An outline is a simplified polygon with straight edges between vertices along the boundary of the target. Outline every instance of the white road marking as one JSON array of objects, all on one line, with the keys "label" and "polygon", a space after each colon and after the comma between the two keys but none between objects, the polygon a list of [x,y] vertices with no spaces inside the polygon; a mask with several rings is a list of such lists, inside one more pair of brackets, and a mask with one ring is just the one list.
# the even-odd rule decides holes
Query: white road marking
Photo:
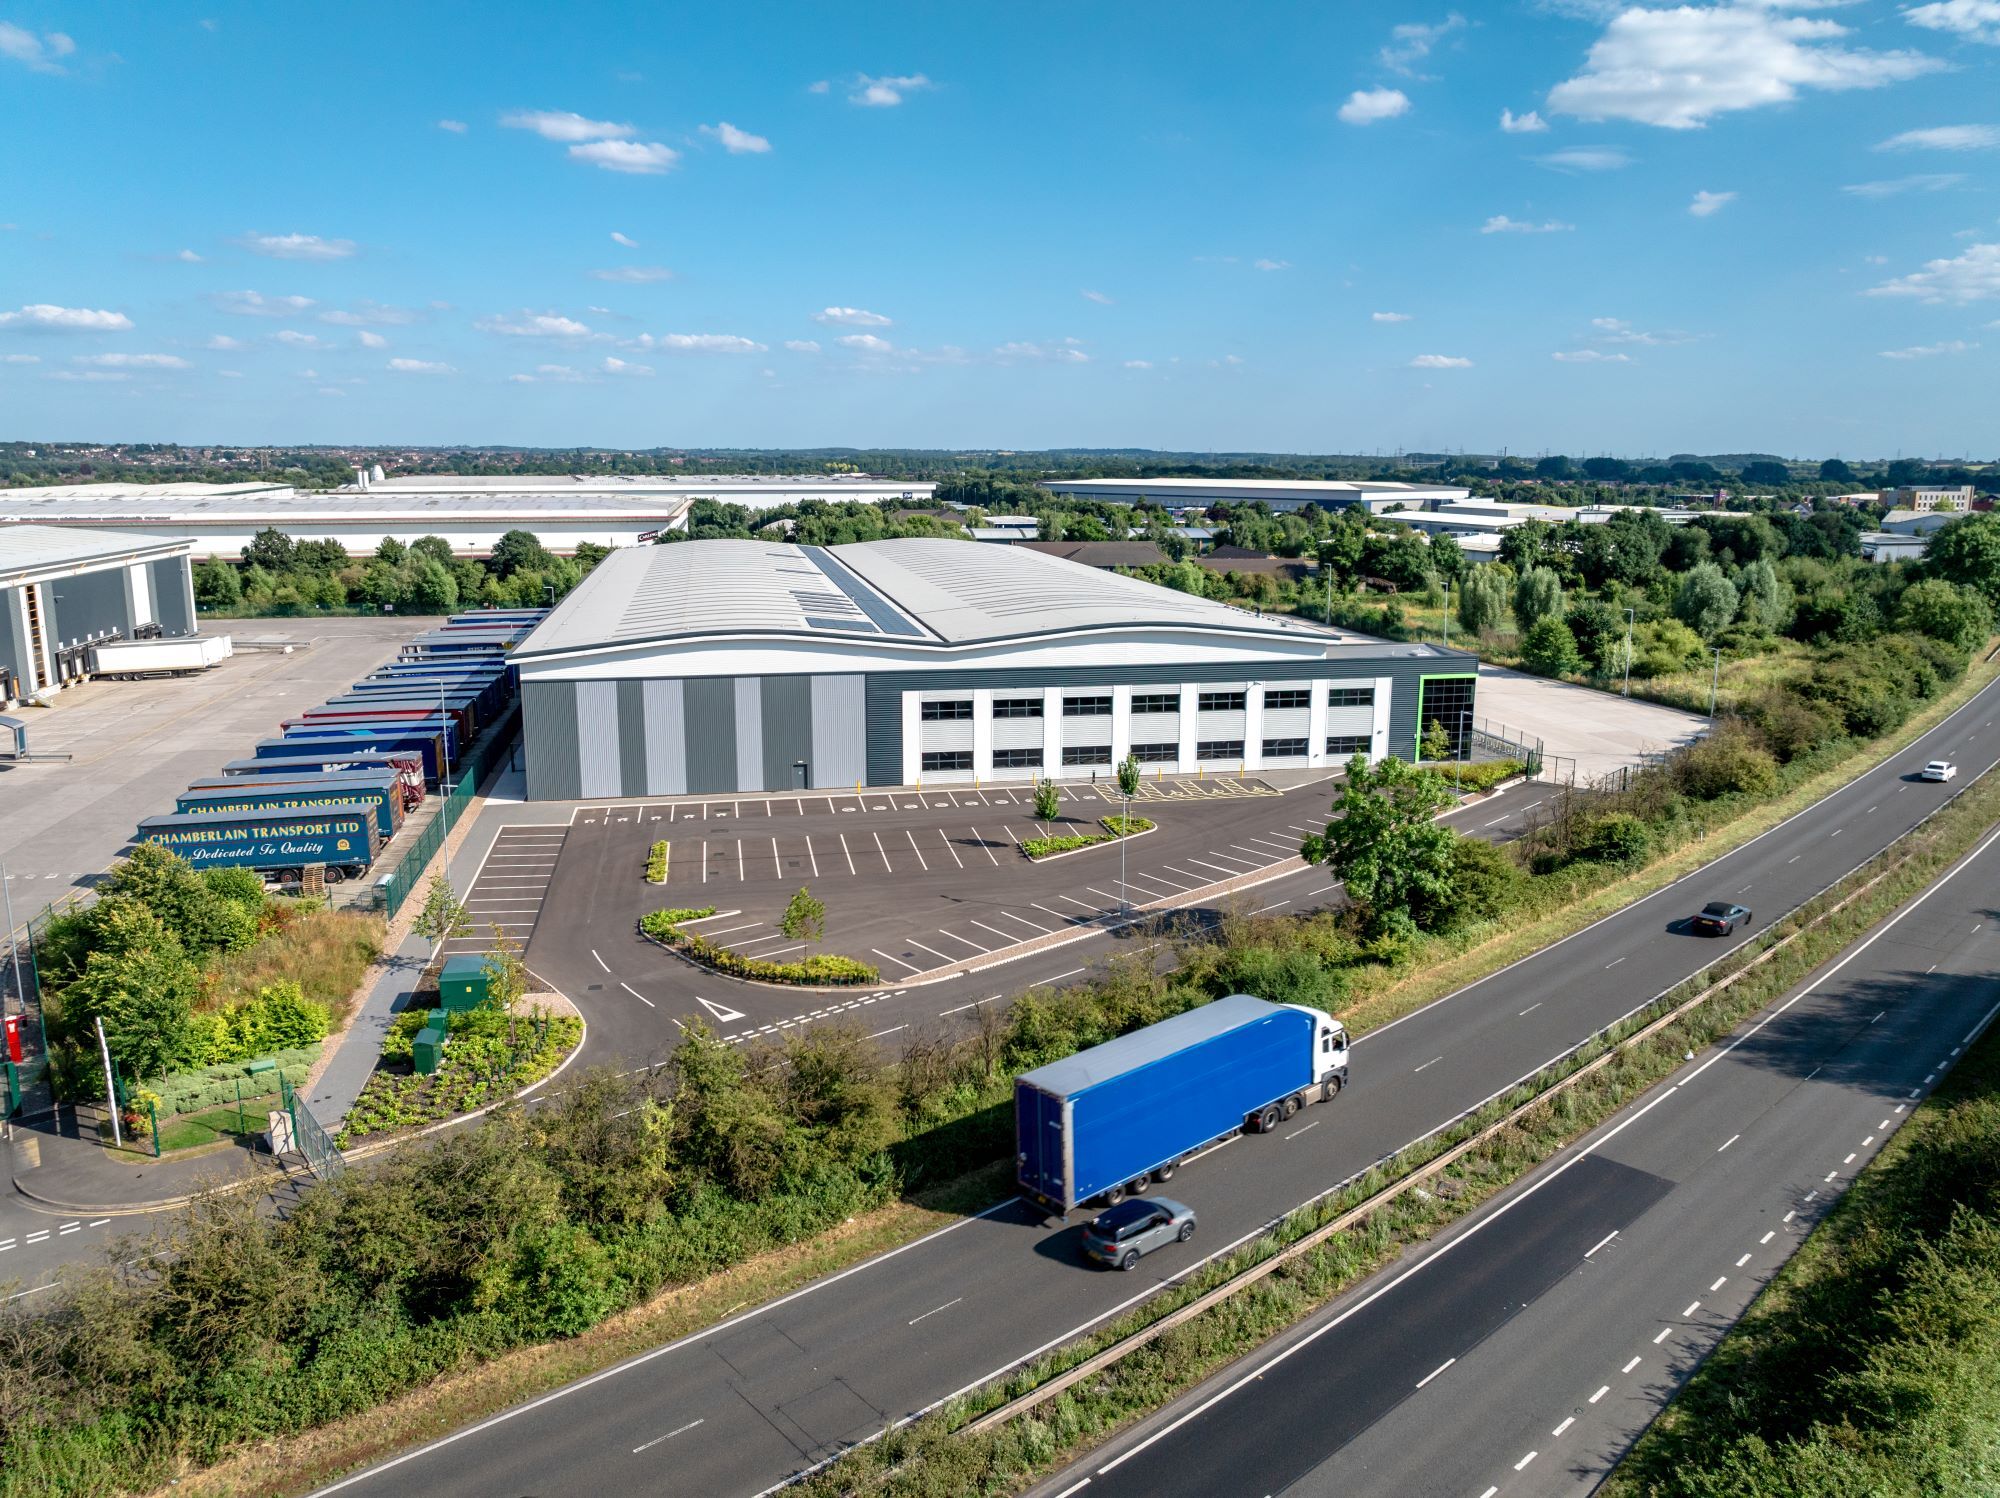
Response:
[{"label": "white road marking", "polygon": [[746,879],[744,855],[742,842],[739,838],[736,842],[736,848],[738,853],[739,871],[739,881]]},{"label": "white road marking", "polygon": [[879,833],[879,831],[871,834],[877,846],[878,851],[888,872],[893,873],[893,866],[887,858]]},{"label": "white road marking", "polygon": [[[1590,1397],[1588,1402],[1593,1405],[1601,1400],[1609,1391],[1609,1385],[1603,1386]],[[1489,1488],[1489,1492],[1494,1491]]]},{"label": "white road marking", "polygon": [[1032,929],[1043,934],[1050,934],[1052,928],[1043,927],[1010,910],[998,911],[998,918],[1014,919],[1022,924],[1028,925]]},{"label": "white road marking", "polygon": [[632,1449],[633,1454],[639,1454],[663,1442],[695,1428],[705,1422],[704,1416],[641,1445]]},{"label": "white road marking", "polygon": [[1625,1364],[1621,1370],[1622,1373],[1628,1374],[1639,1365],[1642,1360],[1641,1356],[1635,1356]]},{"label": "white road marking", "polygon": [[811,836],[807,835],[806,840],[806,847],[815,879],[821,876],[817,863],[816,854],[812,846]]},{"label": "white road marking", "polygon": [[977,919],[973,919],[969,922],[999,937],[1003,943],[1011,944],[1024,940],[1014,934],[1008,933]]},{"label": "white road marking", "polygon": [[971,947],[977,952],[983,954],[987,953],[990,949],[944,928],[939,928],[940,934]]},{"label": "white road marking", "polygon": [[918,973],[922,970],[900,958],[894,957],[878,949],[870,949],[874,954],[904,967],[912,973]]},{"label": "white road marking", "polygon": [[1666,1340],[1672,1333],[1672,1327],[1668,1326],[1661,1329],[1656,1335],[1653,1340],[1654,1345],[1658,1345]]},{"label": "white road marking", "polygon": [[1575,1421],[1575,1416],[1568,1416],[1551,1432],[1553,1437],[1560,1437]]},{"label": "white road marking", "polygon": [[1723,1276],[1714,1281],[1709,1288],[1708,1293],[1714,1293],[1727,1283],[1727,1276]]},{"label": "white road marking", "polygon": [[774,875],[780,879],[784,878],[782,861],[779,854],[778,843],[776,837],[770,838],[774,867]]},{"label": "white road marking", "polygon": [[1546,1001],[1538,1001],[1519,1013],[1516,1017],[1524,1017],[1538,1008]]},{"label": "white road marking", "polygon": [[918,858],[921,870],[928,873],[928,863],[923,857],[915,839],[913,830],[905,829],[913,852]]},{"label": "white road marking", "polygon": [[964,865],[962,860],[957,854],[945,832],[941,828],[937,830],[941,840],[953,858],[958,867],[962,869]]},{"label": "white road marking", "polygon": [[906,942],[912,946],[925,951],[938,958],[943,962],[948,964],[957,960],[945,954],[916,941],[915,939],[905,937]]},{"label": "white road marking", "polygon": [[923,1319],[949,1309],[963,1302],[964,1297],[960,1296],[951,1301],[922,1313],[905,1324],[913,1326]]},{"label": "white road marking", "polygon": [[899,1032],[908,1028],[907,1023],[876,1032],[867,1037],[871,1039],[880,1038],[887,1035]]},{"label": "white road marking", "polygon": [[1716,1150],[1719,1153],[1727,1149],[1741,1138],[1740,1134],[1733,1135]]},{"label": "white road marking", "polygon": [[619,985],[650,1008],[657,1007],[654,1003],[629,985],[621,980]]},{"label": "white road marking", "polygon": [[1414,1068],[1414,1072],[1420,1072],[1435,1064],[1444,1058],[1440,1055]]},{"label": "white road marking", "polygon": [[997,867],[999,862],[993,853],[990,845],[976,827],[972,827],[971,830],[981,850],[985,852],[992,864]]},{"label": "white road marking", "polygon": [[1600,1240],[1583,1255],[1586,1259],[1591,1258],[1597,1252],[1612,1242],[1619,1234],[1619,1230],[1613,1230]]},{"label": "white road marking", "polygon": [[1079,975],[1084,972],[1085,968],[1078,968],[1035,983],[1029,987],[1044,986],[1058,982],[1065,978]]},{"label": "white road marking", "polygon": [[1612,962],[1605,965],[1607,970],[1618,965],[1627,959],[1621,956],[1620,958],[1616,959]]},{"label": "white road marking", "polygon": [[848,847],[843,833],[838,835],[842,850],[848,864],[851,877],[855,875],[856,871],[852,857],[851,851]]},{"label": "white road marking", "polygon": [[595,949],[591,949],[591,954],[603,971],[609,973],[610,969]]},{"label": "white road marking", "polygon": [[1317,1127],[1322,1120],[1316,1120],[1290,1134],[1282,1136],[1283,1140],[1288,1141],[1297,1137]]},{"label": "white road marking", "polygon": [[1697,1300],[1689,1305],[1682,1313],[1682,1319],[1686,1319],[1690,1317],[1699,1309],[1701,1302]]},{"label": "white road marking", "polygon": [[1457,1358],[1453,1357],[1447,1360],[1415,1384],[1416,1389],[1421,1389],[1449,1368],[1455,1364]]},{"label": "white road marking", "polygon": [[1004,995],[996,994],[980,1000],[940,1012],[940,1017],[947,1017],[954,1014],[977,1008],[1000,999]]},{"label": "white road marking", "polygon": [[1539,1455],[1538,1451],[1532,1449],[1514,1465],[1514,1470],[1519,1473]]}]

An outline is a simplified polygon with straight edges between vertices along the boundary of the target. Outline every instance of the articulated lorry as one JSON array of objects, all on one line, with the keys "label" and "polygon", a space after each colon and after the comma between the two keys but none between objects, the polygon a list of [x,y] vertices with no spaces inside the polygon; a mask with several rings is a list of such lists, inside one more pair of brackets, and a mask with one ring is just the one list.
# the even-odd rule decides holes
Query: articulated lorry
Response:
[{"label": "articulated lorry", "polygon": [[412,809],[422,804],[426,794],[423,755],[413,751],[336,753],[318,758],[273,758],[232,760],[223,765],[220,780],[275,777],[290,780],[342,773],[363,769],[384,769],[393,771],[401,782],[406,807]]},{"label": "articulated lorry", "polygon": [[218,782],[194,782],[177,798],[176,811],[182,815],[213,815],[253,811],[318,809],[364,803],[375,809],[377,835],[386,842],[400,830],[407,809],[401,782],[395,771],[371,772],[361,771],[288,780],[275,777],[221,777]]},{"label": "articulated lorry", "polygon": [[1235,994],[1023,1074],[1016,1080],[1017,1179],[1023,1192],[1058,1214],[1093,1201],[1110,1204],[1170,1179],[1187,1157],[1237,1132],[1274,1132],[1306,1105],[1336,1096],[1348,1079],[1349,1040],[1343,1025],[1320,1010]]},{"label": "articulated lorry", "polygon": [[194,867],[246,867],[280,879],[301,874],[308,866],[323,865],[328,883],[365,874],[381,843],[375,831],[376,809],[368,804],[355,803],[307,810],[263,810],[213,815],[181,814],[148,818],[140,823],[134,841],[157,843],[171,849]]}]

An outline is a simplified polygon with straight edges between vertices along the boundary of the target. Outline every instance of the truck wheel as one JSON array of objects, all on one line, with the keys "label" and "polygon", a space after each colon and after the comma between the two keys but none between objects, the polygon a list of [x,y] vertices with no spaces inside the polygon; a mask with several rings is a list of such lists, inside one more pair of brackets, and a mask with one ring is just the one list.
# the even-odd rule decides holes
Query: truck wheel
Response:
[{"label": "truck wheel", "polygon": [[1164,1184],[1172,1180],[1179,1167],[1179,1161],[1174,1161],[1161,1166],[1152,1173],[1153,1180],[1157,1183]]},{"label": "truck wheel", "polygon": [[1284,1120],[1288,1121],[1295,1116],[1303,1105],[1302,1097],[1294,1095],[1285,1100],[1282,1105],[1282,1115]]},{"label": "truck wheel", "polygon": [[1282,1121],[1280,1110],[1275,1104],[1266,1108],[1257,1116],[1256,1131],[1269,1134],[1276,1131]]},{"label": "truck wheel", "polygon": [[1137,1264],[1140,1257],[1136,1250],[1127,1250],[1118,1262],[1118,1266],[1121,1271],[1131,1271]]},{"label": "truck wheel", "polygon": [[1342,1088],[1342,1082],[1340,1078],[1334,1077],[1329,1079],[1323,1084],[1322,1093],[1323,1100],[1329,1101],[1338,1096]]},{"label": "truck wheel", "polygon": [[1122,1185],[1110,1188],[1102,1194],[1101,1200],[1105,1206],[1114,1206],[1125,1199],[1125,1189]]},{"label": "truck wheel", "polygon": [[1150,1176],[1143,1175],[1129,1182],[1125,1188],[1128,1195],[1142,1195],[1147,1189],[1151,1180]]},{"label": "truck wheel", "polygon": [[330,885],[341,883],[346,877],[344,873],[339,867],[328,865],[324,872],[324,882]]}]

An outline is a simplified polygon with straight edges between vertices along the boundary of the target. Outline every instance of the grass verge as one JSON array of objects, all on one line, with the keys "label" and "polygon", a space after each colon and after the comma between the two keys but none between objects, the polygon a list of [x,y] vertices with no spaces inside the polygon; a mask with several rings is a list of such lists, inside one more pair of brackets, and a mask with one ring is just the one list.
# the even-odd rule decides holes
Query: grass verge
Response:
[{"label": "grass verge", "polygon": [[[1922,830],[1849,877],[1766,935],[1763,961],[1741,952],[1584,1048],[1542,1077],[1285,1220],[1273,1233],[1200,1271],[1139,1309],[969,1397],[848,1453],[798,1486],[802,1498],[905,1497],[1009,1493],[1058,1469],[1138,1418],[1151,1414],[1473,1210],[1549,1157],[1617,1114],[1683,1065],[1684,1052],[1703,1050],[1784,994],[1930,884],[2000,818],[2000,775],[1984,780]],[[1125,1341],[1133,1348],[1013,1418],[981,1423],[988,1416]],[[1214,1307],[1175,1322],[1175,1314],[1318,1232],[1321,1240]],[[1399,1192],[1376,1206],[1364,1205],[1386,1186],[1473,1138],[1478,1141],[1425,1183],[1430,1190]],[[1704,992],[1711,997],[1641,1039],[1633,1036]],[[1702,1488],[1744,1492],[1820,1490],[1808,1488]]]}]

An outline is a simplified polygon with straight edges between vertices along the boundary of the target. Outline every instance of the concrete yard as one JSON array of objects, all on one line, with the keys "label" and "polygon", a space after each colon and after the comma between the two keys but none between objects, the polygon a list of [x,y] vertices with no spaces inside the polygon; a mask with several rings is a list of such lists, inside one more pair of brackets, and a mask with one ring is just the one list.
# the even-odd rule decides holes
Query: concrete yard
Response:
[{"label": "concrete yard", "polygon": [[1479,670],[1477,709],[1479,717],[1541,738],[1551,763],[1546,778],[1567,779],[1570,760],[1579,784],[1698,738],[1708,725],[1704,716],[1621,695],[1540,677],[1484,663]]},{"label": "concrete yard", "polygon": [[74,758],[0,764],[0,858],[6,864],[17,922],[92,882],[124,847],[141,818],[173,811],[174,798],[193,778],[216,773],[226,761],[248,756],[257,740],[278,735],[281,720],[334,694],[396,653],[402,643],[437,620],[400,617],[209,621],[204,630],[245,640],[289,640],[294,651],[245,650],[200,676],[137,681],[94,681],[64,689],[48,708],[22,708],[33,754],[67,753]]}]

